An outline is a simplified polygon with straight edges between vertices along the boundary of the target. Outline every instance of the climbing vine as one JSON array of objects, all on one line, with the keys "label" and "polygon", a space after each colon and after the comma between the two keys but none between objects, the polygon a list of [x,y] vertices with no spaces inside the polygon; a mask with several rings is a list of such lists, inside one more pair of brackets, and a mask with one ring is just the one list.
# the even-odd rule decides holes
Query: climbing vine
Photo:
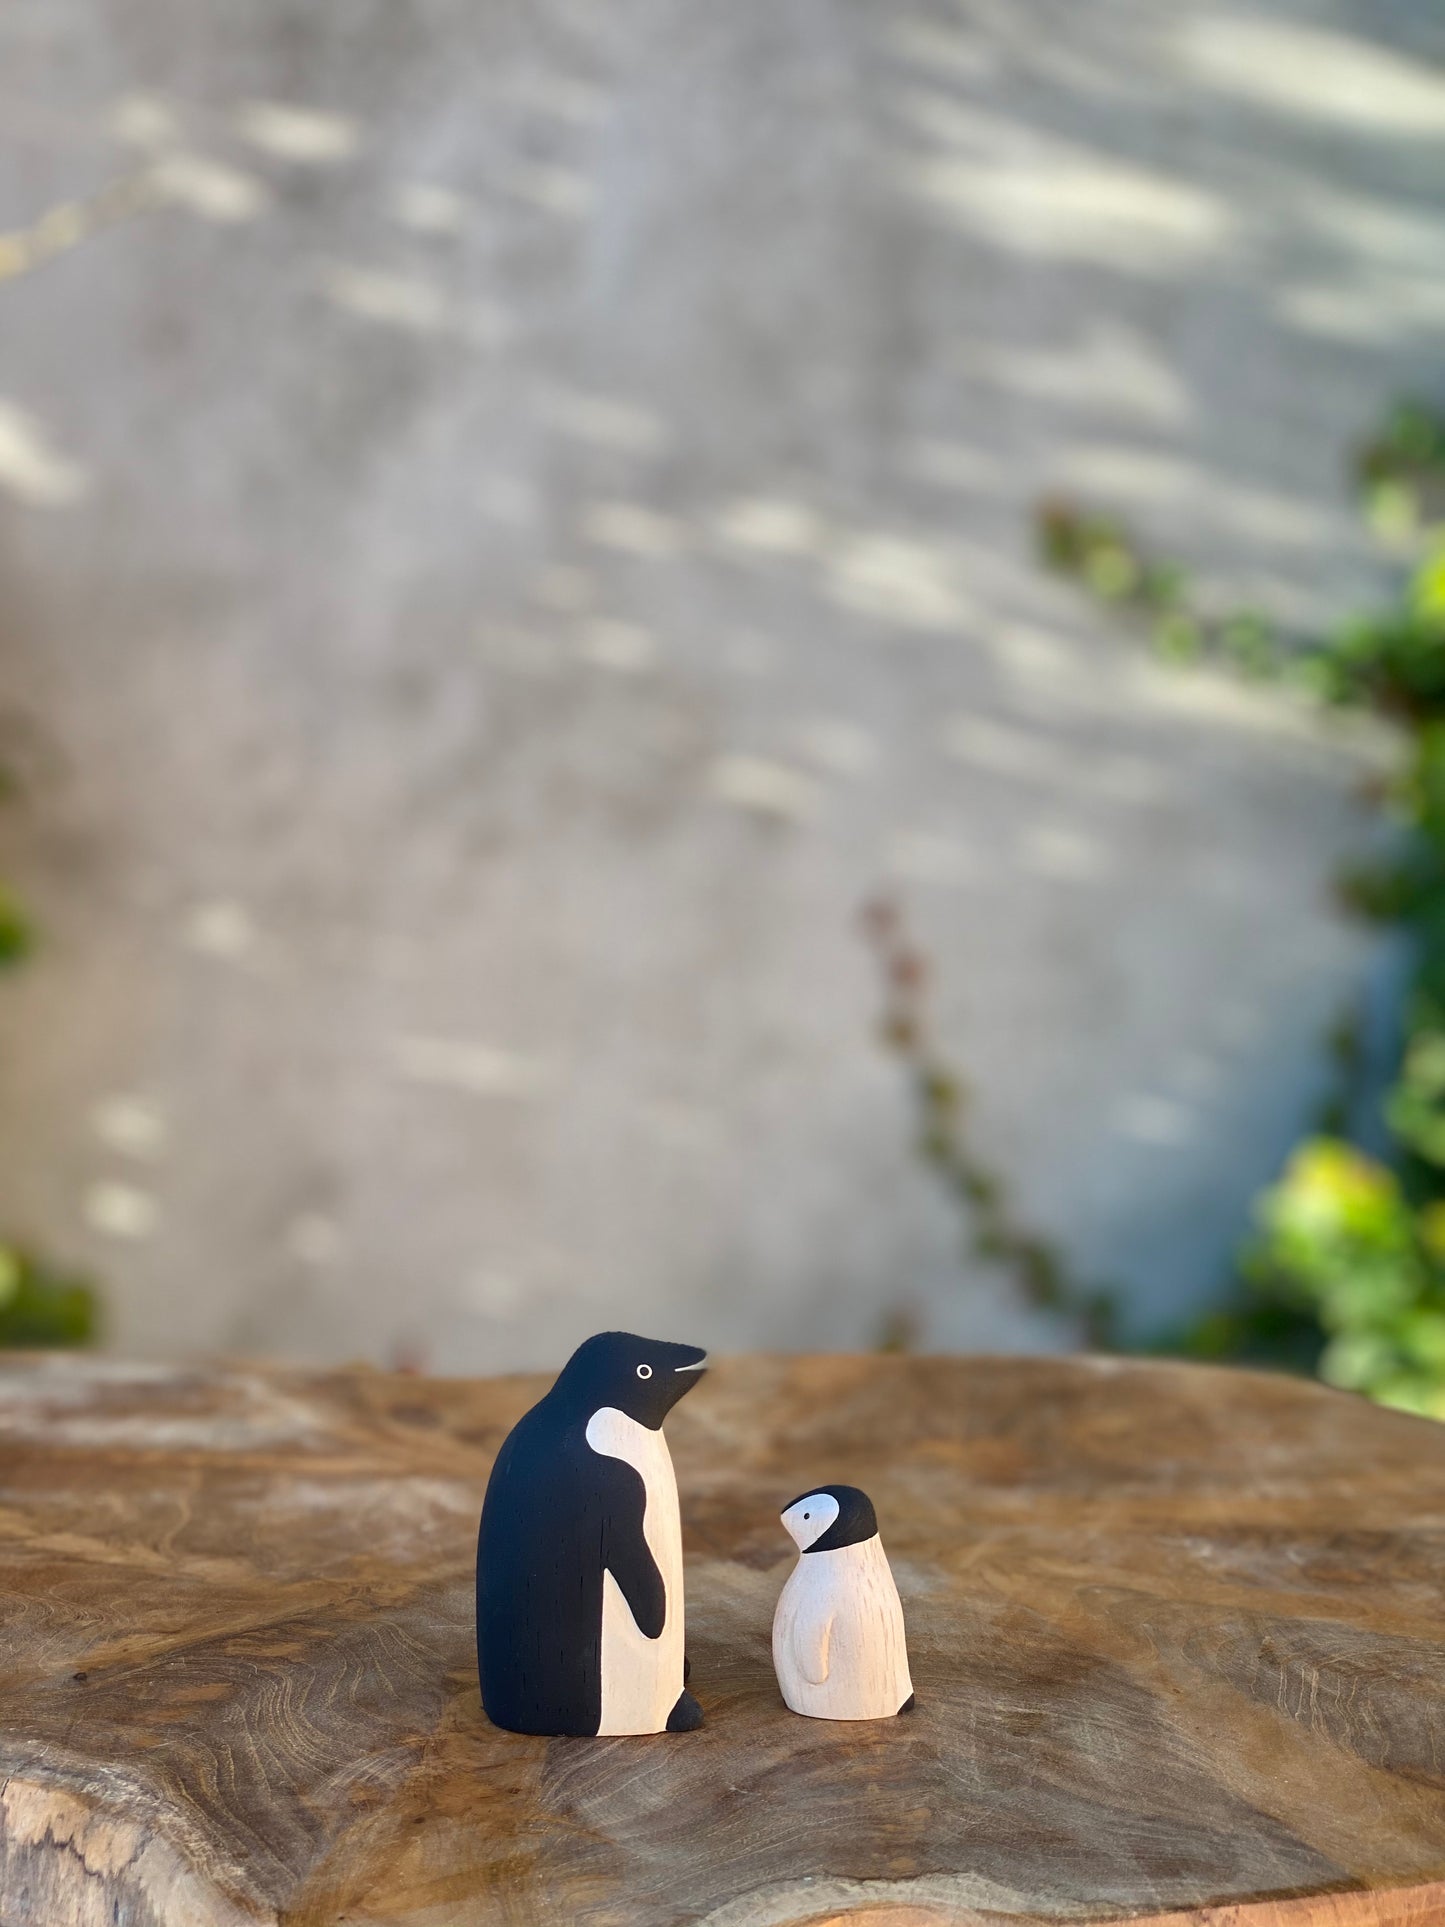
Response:
[{"label": "climbing vine", "polygon": [[[1390,1153],[1374,1156],[1350,1132],[1358,1107],[1338,1093],[1319,1129],[1295,1150],[1279,1179],[1260,1196],[1232,1290],[1220,1309],[1167,1341],[1170,1348],[1201,1355],[1301,1363],[1333,1383],[1411,1411],[1445,1418],[1445,415],[1417,403],[1399,406],[1358,456],[1356,472],[1367,523],[1406,563],[1398,591],[1389,603],[1322,636],[1287,635],[1255,612],[1210,612],[1197,600],[1182,569],[1147,558],[1117,521],[1056,499],[1041,505],[1037,529],[1043,559],[1113,605],[1169,661],[1221,660],[1245,674],[1295,685],[1323,703],[1371,709],[1399,726],[1402,748],[1399,767],[1379,798],[1400,829],[1390,858],[1340,876],[1340,898],[1353,912],[1389,922],[1409,933],[1414,964],[1403,1013],[1401,1054],[1384,1105]],[[1358,1075],[1358,1031],[1346,1021],[1332,1041],[1343,1087]]]},{"label": "climbing vine", "polygon": [[[865,907],[862,927],[880,965],[885,1000],[880,1029],[883,1042],[900,1057],[907,1070],[917,1121],[919,1152],[960,1207],[966,1229],[967,1248],[975,1259],[1001,1267],[1027,1305],[1074,1320],[1087,1344],[1103,1347],[1115,1342],[1116,1300],[1113,1293],[1075,1277],[1059,1250],[1018,1218],[1004,1182],[979,1151],[972,1126],[970,1090],[956,1068],[947,1060],[934,1033],[928,1001],[929,962],[910,938],[899,905],[881,897]],[[913,1335],[907,1313],[896,1309],[887,1316],[881,1338],[884,1349],[904,1349]]]}]

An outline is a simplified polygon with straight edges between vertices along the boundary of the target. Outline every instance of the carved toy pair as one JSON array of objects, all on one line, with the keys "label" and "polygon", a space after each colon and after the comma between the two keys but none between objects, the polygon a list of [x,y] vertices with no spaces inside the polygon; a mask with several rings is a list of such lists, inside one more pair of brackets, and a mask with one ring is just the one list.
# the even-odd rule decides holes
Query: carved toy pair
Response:
[{"label": "carved toy pair", "polygon": [[[495,1725],[524,1734],[617,1735],[690,1730],[702,1724],[702,1709],[686,1687],[681,1537],[676,1482],[661,1424],[671,1409],[703,1376],[703,1350],[606,1332],[579,1346],[550,1391],[512,1428],[494,1464],[482,1512],[477,1566],[477,1641],[483,1706]],[[867,1495],[850,1485],[816,1487],[791,1503],[780,1516],[802,1554],[778,1601],[773,1628],[774,1661],[784,1700],[794,1712],[825,1719],[858,1720],[892,1716],[913,1704],[900,1602]]]}]

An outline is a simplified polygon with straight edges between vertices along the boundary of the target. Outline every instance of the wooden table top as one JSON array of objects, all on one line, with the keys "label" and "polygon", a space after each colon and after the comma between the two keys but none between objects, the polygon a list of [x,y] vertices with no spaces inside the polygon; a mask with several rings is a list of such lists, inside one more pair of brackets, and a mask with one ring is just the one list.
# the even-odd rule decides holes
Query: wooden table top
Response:
[{"label": "wooden table top", "polygon": [[[533,1740],[493,1730],[481,1715],[473,1659],[471,1559],[490,1456],[544,1380],[455,1381],[249,1367],[135,1367],[101,1359],[0,1359],[0,1919],[9,1927],[380,1927],[522,1927],[526,1924],[947,1927],[1134,1918],[1256,1927],[1445,1922],[1445,1430],[1297,1381],[1158,1362],[860,1357],[724,1360],[669,1421],[684,1514],[692,1684],[708,1715],[702,1732],[642,1739]],[[776,1514],[798,1490],[818,1481],[855,1481],[872,1493],[905,1605],[919,1708],[894,1722],[843,1727],[787,1713],[769,1663],[772,1606],[794,1556]]]}]

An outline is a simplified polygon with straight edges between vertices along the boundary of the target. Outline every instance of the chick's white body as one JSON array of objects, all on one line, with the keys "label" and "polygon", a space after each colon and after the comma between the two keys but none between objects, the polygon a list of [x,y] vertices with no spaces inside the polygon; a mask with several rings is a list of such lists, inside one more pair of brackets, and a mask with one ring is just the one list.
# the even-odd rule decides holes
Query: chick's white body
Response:
[{"label": "chick's white body", "polygon": [[897,1588],[877,1533],[862,1541],[828,1550],[804,1551],[784,1586],[774,1615],[773,1660],[784,1699],[794,1713],[836,1720],[865,1720],[896,1716],[912,1694],[902,1610]]}]

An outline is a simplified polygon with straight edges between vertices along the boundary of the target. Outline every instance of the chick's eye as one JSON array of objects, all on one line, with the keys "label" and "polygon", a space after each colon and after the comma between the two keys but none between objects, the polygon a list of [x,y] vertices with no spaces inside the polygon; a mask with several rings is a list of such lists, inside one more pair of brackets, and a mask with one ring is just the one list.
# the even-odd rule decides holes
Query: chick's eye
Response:
[{"label": "chick's eye", "polygon": [[803,1516],[804,1520],[806,1521],[810,1519],[810,1512],[805,1512]]},{"label": "chick's eye", "polygon": [[648,1364],[644,1363],[637,1366],[637,1376],[642,1380],[650,1379],[653,1374],[653,1368]]}]

